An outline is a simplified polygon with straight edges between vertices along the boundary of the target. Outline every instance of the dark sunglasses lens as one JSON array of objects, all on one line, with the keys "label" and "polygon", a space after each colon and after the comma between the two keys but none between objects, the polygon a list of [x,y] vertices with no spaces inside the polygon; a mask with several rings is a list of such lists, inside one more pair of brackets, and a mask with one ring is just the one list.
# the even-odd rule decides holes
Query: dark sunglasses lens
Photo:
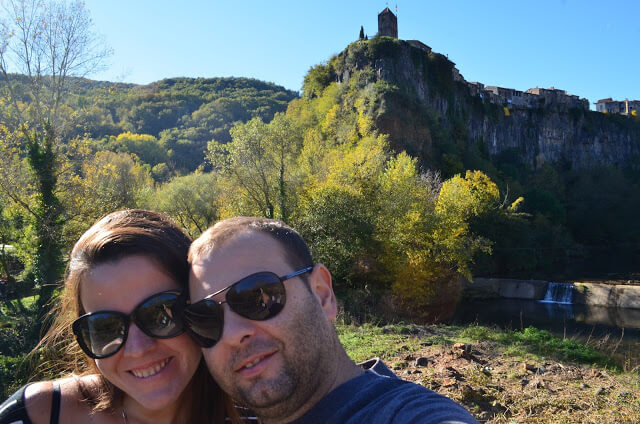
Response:
[{"label": "dark sunglasses lens", "polygon": [[187,306],[184,311],[183,318],[187,331],[194,340],[202,347],[211,347],[220,339],[223,326],[222,308],[215,301],[204,299],[194,304]]},{"label": "dark sunglasses lens", "polygon": [[125,317],[111,312],[98,313],[80,319],[76,324],[78,341],[82,348],[89,354],[99,358],[109,356],[118,351],[125,339],[126,329]]},{"label": "dark sunglasses lens", "polygon": [[135,321],[145,333],[151,336],[159,338],[168,338],[176,336],[182,332],[182,328],[175,316],[175,309],[179,296],[174,293],[160,293],[148,299],[137,308],[135,312]]},{"label": "dark sunglasses lens", "polygon": [[269,272],[263,272],[252,275],[240,281],[231,287],[226,296],[227,302],[232,310],[242,316],[254,320],[266,320],[278,314],[284,306],[286,298],[285,289],[283,284],[280,280],[277,275]]}]

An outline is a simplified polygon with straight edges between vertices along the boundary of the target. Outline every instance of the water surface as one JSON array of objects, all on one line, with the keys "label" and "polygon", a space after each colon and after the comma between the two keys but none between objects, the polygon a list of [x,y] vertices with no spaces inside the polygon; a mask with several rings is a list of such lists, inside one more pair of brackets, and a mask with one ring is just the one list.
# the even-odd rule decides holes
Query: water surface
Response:
[{"label": "water surface", "polygon": [[640,309],[626,309],[570,304],[564,304],[513,299],[490,299],[490,300],[464,301],[459,304],[454,315],[447,322],[454,324],[463,324],[476,323],[490,326],[494,325],[504,329],[518,330],[531,326],[547,330],[560,337],[566,337],[595,346],[605,346],[605,352],[615,349],[615,353],[628,357],[640,359]]}]

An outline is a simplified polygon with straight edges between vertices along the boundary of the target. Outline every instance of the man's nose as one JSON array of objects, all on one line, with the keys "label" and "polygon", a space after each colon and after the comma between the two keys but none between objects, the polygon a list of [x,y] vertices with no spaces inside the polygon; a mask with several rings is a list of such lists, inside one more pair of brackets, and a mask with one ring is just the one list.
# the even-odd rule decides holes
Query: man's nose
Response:
[{"label": "man's nose", "polygon": [[254,335],[256,331],[255,325],[256,321],[243,317],[231,310],[228,304],[223,304],[224,310],[224,322],[222,335],[220,341],[234,346],[238,346],[249,340]]},{"label": "man's nose", "polygon": [[123,350],[125,355],[135,357],[140,357],[147,353],[149,349],[155,345],[156,341],[155,339],[147,335],[139,329],[137,325],[133,323],[131,323]]}]

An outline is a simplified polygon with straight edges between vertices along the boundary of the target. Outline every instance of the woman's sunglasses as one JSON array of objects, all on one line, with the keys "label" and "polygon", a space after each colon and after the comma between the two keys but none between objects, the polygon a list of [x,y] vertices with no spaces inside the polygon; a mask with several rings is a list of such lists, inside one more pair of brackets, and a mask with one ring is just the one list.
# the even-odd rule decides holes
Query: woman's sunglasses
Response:
[{"label": "woman's sunglasses", "polygon": [[[216,292],[193,304],[186,306],[183,312],[183,319],[186,332],[202,347],[212,347],[221,339],[224,324],[222,304],[227,303],[232,311],[243,317],[253,320],[262,321],[267,320],[277,315],[284,307],[286,300],[285,288],[283,282],[311,271],[314,267],[311,266],[281,277],[271,272],[261,272],[250,275]],[[218,301],[212,297],[227,291],[224,300]]]},{"label": "woman's sunglasses", "polygon": [[102,359],[113,355],[120,350],[126,341],[131,321],[135,323],[142,332],[151,337],[163,339],[178,336],[184,331],[180,321],[176,319],[176,309],[181,295],[181,291],[165,291],[151,296],[140,302],[130,314],[126,314],[116,311],[99,311],[86,314],[78,318],[73,322],[72,327],[74,333],[80,346],[87,355],[95,359]]}]

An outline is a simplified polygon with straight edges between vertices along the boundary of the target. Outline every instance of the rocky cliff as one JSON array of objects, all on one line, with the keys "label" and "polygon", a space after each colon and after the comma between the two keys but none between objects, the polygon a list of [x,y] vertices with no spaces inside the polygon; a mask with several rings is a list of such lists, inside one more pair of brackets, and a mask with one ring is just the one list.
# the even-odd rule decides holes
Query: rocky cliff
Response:
[{"label": "rocky cliff", "polygon": [[375,87],[380,96],[378,100],[372,101],[370,107],[378,128],[389,135],[393,146],[429,161],[446,153],[438,139],[448,138],[453,144],[476,143],[491,157],[507,151],[515,151],[522,162],[536,169],[547,161],[570,168],[583,168],[598,165],[628,165],[640,158],[640,122],[635,118],[613,115],[560,106],[549,106],[532,109],[505,107],[491,103],[472,93],[468,83],[454,80],[452,73],[454,64],[442,55],[417,48],[403,41],[384,37],[352,44],[329,62],[334,79],[347,84],[355,78],[360,89]]}]

